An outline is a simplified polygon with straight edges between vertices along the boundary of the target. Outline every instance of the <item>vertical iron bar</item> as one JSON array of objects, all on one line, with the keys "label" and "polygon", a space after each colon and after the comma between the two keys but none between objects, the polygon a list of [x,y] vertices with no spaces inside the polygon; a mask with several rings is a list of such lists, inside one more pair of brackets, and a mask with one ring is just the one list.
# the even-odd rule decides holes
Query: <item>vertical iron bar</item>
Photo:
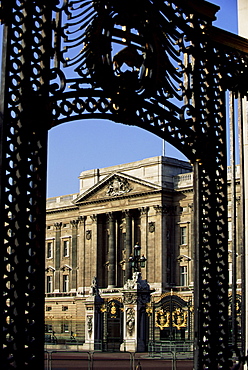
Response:
[{"label": "vertical iron bar", "polygon": [[[207,369],[215,370],[226,368],[228,356],[228,256],[227,229],[227,176],[226,169],[227,165],[226,150],[226,127],[225,94],[221,84],[219,71],[220,65],[214,63],[216,51],[210,47],[210,43],[202,41],[199,46],[199,55],[194,65],[193,76],[196,88],[194,92],[197,119],[200,123],[197,132],[197,153],[200,163],[194,168],[196,172],[194,181],[195,191],[194,200],[196,248],[195,255],[195,283],[194,294],[195,300],[194,304],[195,310],[195,351],[194,368],[198,370]],[[197,86],[199,80],[199,92]]]},{"label": "vertical iron bar", "polygon": [[231,333],[232,340],[232,344],[236,349],[237,341],[237,328],[236,305],[236,285],[237,287],[236,274],[237,271],[236,266],[236,255],[237,251],[236,242],[236,167],[235,154],[236,150],[235,139],[235,131],[234,96],[234,92],[229,92],[229,109],[230,131],[230,154],[231,176],[231,217],[232,227],[231,231],[232,239],[232,305],[232,335]]},{"label": "vertical iron bar", "polygon": [[[1,367],[5,369],[44,369],[44,310],[45,228],[46,194],[47,146],[47,125],[50,119],[50,110],[47,104],[49,93],[49,74],[51,51],[51,13],[52,1],[47,5],[42,2],[26,0],[22,2],[16,1],[10,1],[9,12],[5,14],[5,25],[1,97],[1,154],[0,158],[1,178],[0,208],[1,212],[0,234],[2,286],[1,307],[2,328]],[[41,39],[37,42],[37,32]]]},{"label": "vertical iron bar", "polygon": [[244,126],[243,113],[243,99],[241,95],[242,94],[238,94],[238,125],[239,147],[240,169],[240,235],[240,241],[239,239],[240,247],[241,269],[241,334],[241,349],[243,356],[245,349],[245,329],[246,325],[245,304],[245,296],[246,292],[245,275],[246,266],[245,259],[245,202],[244,179],[244,142],[243,137],[244,133],[243,124]]},{"label": "vertical iron bar", "polygon": [[201,313],[201,309],[200,305],[199,294],[201,287],[201,280],[199,272],[199,264],[200,256],[199,258],[200,246],[200,242],[199,238],[200,232],[200,221],[199,204],[200,200],[199,193],[199,162],[194,162],[194,175],[193,179],[194,195],[194,202],[193,204],[194,214],[194,271],[195,269],[194,276],[194,369],[200,369],[200,352],[199,352],[201,333],[200,329]]}]

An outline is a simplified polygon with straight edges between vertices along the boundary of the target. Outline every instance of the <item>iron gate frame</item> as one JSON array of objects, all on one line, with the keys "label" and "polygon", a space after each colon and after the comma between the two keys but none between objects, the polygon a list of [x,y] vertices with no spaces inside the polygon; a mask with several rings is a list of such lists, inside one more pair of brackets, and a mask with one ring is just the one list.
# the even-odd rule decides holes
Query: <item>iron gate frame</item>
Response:
[{"label": "iron gate frame", "polygon": [[[188,157],[194,167],[195,259],[195,350],[194,363],[195,369],[209,369],[226,368],[228,356],[228,298],[227,197],[226,110],[225,91],[229,90],[241,96],[247,96],[247,89],[248,41],[211,26],[219,7],[205,1],[181,0],[166,1],[138,0],[125,2],[74,0],[69,1],[13,0],[1,0],[1,18],[4,25],[2,78],[0,108],[1,112],[0,148],[1,178],[0,202],[1,222],[0,226],[1,246],[1,288],[3,295],[1,302],[2,315],[1,358],[3,369],[20,368],[43,369],[44,282],[45,218],[47,147],[47,134],[49,129],[64,122],[88,118],[104,118],[145,129],[168,141]],[[111,46],[114,37],[127,48],[127,53],[118,54],[124,59],[120,61],[112,53]],[[65,58],[66,51],[77,48],[77,43],[85,45],[83,50],[70,59]],[[64,69],[75,65],[76,78],[67,78]],[[129,63],[133,70],[122,71],[122,61]],[[78,23],[81,34],[73,39],[75,32]],[[64,15],[68,15],[68,23],[64,24]],[[67,46],[64,51],[61,46],[64,42]]]}]

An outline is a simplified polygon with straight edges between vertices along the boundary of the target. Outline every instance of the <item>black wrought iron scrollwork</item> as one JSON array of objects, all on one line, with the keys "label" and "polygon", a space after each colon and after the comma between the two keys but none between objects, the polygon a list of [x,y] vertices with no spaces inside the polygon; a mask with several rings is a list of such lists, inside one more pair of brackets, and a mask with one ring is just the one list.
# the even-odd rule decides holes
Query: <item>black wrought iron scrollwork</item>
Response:
[{"label": "black wrought iron scrollwork", "polygon": [[[60,34],[64,41],[64,49],[56,50],[57,62],[75,73],[72,79],[65,80],[65,92],[62,99],[59,93],[59,88],[54,95],[53,125],[71,119],[80,119],[90,111],[96,117],[106,118],[111,116],[112,120],[129,124],[134,124],[147,129],[162,137],[168,136],[168,141],[190,156],[192,152],[189,142],[195,134],[193,124],[194,118],[194,98],[192,92],[192,88],[194,69],[192,50],[193,37],[191,13],[172,3],[160,1],[156,6],[148,0],[145,6],[137,1],[135,7],[131,6],[132,11],[128,12],[123,7],[115,2],[108,1],[99,3],[81,0],[66,2],[65,8],[68,19],[67,23],[56,22],[56,35]],[[196,23],[197,30],[201,31],[201,26],[207,24],[206,20],[201,21],[198,16]],[[103,91],[108,100],[103,102],[101,98]],[[78,98],[83,108],[79,113],[78,106]],[[184,125],[184,133],[181,132],[181,125]],[[61,14],[55,19],[63,19]]]},{"label": "black wrought iron scrollwork", "polygon": [[40,344],[44,340],[43,331],[44,304],[43,300],[44,282],[42,278],[44,271],[45,208],[47,139],[47,135],[49,116],[49,74],[51,51],[51,28],[46,18],[51,19],[51,7],[39,2],[12,1],[8,2],[2,1],[2,5],[6,24],[4,35],[1,105],[1,192],[0,196],[1,202],[1,288],[3,293],[1,301],[2,325],[1,365],[3,369],[40,367],[44,359],[43,349]]},{"label": "black wrought iron scrollwork", "polygon": [[143,128],[165,139],[185,154],[194,165],[195,175],[196,275],[195,284],[196,340],[195,368],[225,368],[227,353],[228,331],[227,322],[227,238],[225,101],[225,90],[229,89],[242,95],[247,95],[247,85],[243,82],[247,76],[247,46],[243,40],[242,47],[227,43],[221,32],[212,27],[217,7],[206,2],[197,5],[195,1],[139,0],[125,1],[103,0],[99,1],[73,0],[43,2],[39,0],[1,0],[2,20],[5,24],[3,56],[3,73],[1,109],[1,216],[0,230],[2,257],[2,298],[3,349],[1,355],[4,368],[41,368],[43,353],[42,339],[43,309],[40,300],[44,285],[40,276],[44,275],[45,193],[47,131],[52,127],[64,122],[86,118],[103,118]]}]

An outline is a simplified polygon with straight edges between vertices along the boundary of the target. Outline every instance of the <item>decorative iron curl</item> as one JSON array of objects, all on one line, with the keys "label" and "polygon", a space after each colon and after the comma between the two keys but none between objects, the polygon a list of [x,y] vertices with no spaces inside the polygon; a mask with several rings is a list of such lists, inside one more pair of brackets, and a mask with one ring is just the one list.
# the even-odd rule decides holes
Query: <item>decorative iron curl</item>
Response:
[{"label": "decorative iron curl", "polygon": [[[66,47],[64,56],[71,50],[84,46],[72,57],[64,58],[65,66],[76,66],[76,72],[83,77],[90,77],[94,86],[104,88],[109,94],[129,94],[131,90],[145,97],[156,94],[159,89],[166,96],[175,97],[182,101],[181,82],[182,73],[179,71],[181,46],[179,39],[183,40],[183,33],[176,29],[168,18],[161,14],[161,9],[157,7],[150,1],[143,2],[136,0],[133,5],[130,0],[124,4],[113,1],[70,1],[70,12],[66,26]],[[113,50],[113,43],[117,44],[117,49]],[[170,4],[166,4],[171,14]],[[183,19],[183,13],[180,9],[180,14]],[[118,50],[121,46],[125,46],[122,50]],[[164,6],[164,1],[159,4]],[[179,44],[176,48],[175,43]]]}]

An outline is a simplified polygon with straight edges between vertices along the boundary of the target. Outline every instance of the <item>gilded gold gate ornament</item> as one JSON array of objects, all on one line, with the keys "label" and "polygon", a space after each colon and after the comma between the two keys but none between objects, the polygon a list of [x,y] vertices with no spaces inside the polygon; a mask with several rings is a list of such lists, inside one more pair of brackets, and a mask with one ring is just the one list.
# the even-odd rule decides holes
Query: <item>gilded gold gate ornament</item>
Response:
[{"label": "gilded gold gate ornament", "polygon": [[111,317],[115,318],[117,313],[117,309],[115,305],[115,302],[110,303],[113,305],[111,306],[110,311]]},{"label": "gilded gold gate ornament", "polygon": [[156,312],[156,316],[155,325],[161,329],[162,331],[165,328],[170,326],[170,313],[169,311],[165,311],[162,309],[160,309],[160,310]]},{"label": "gilded gold gate ornament", "polygon": [[175,311],[172,312],[172,326],[177,328],[179,331],[182,328],[187,327],[187,311],[183,311],[182,309],[178,308],[176,308]]}]

